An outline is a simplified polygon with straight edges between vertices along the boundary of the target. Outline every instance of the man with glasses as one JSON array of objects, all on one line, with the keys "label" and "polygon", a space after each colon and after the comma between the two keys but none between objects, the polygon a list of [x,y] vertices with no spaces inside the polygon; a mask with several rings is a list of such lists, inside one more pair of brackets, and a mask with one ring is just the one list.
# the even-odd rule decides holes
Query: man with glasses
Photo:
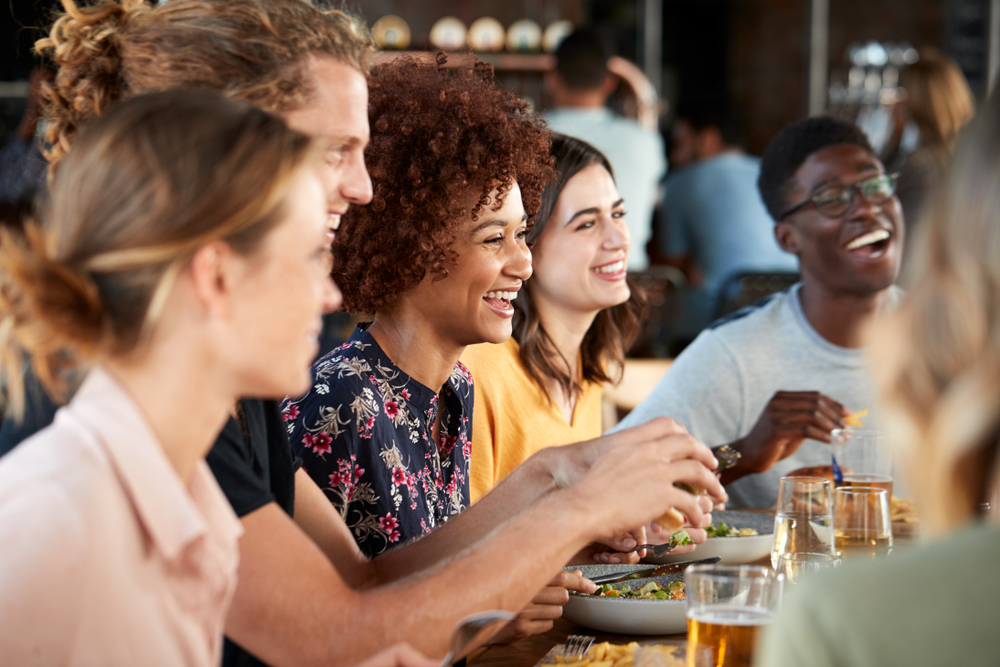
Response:
[{"label": "man with glasses", "polygon": [[902,292],[894,285],[899,269],[904,237],[903,217],[895,191],[895,175],[887,174],[867,139],[857,127],[825,116],[797,122],[776,135],[764,153],[758,185],[763,201],[775,221],[774,234],[781,248],[797,257],[802,278],[798,284],[713,323],[677,359],[656,390],[618,426],[623,429],[665,414],[685,425],[694,436],[711,446],[729,443],[743,454],[738,465],[722,474],[733,507],[770,507],[776,502],[778,479],[796,468],[830,464],[831,430],[845,427],[844,418],[853,411],[870,410],[863,426],[874,429],[878,425],[873,389],[860,346],[860,328],[868,317],[895,306]]}]

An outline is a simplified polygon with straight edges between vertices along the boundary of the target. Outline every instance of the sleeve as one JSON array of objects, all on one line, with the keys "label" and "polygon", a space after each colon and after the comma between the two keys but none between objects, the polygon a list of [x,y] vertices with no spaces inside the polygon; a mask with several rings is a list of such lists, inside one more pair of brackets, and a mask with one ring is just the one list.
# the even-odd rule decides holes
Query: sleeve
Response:
[{"label": "sleeve", "polygon": [[669,180],[665,189],[661,213],[664,220],[662,224],[666,224],[666,233],[663,239],[664,246],[662,250],[667,257],[680,257],[693,254],[692,246],[689,242],[682,202],[683,195],[675,177]]},{"label": "sleeve", "polygon": [[85,522],[72,501],[57,484],[49,484],[29,489],[19,489],[5,500],[0,500],[0,542],[3,546],[0,571],[0,635],[4,664],[17,665],[39,664],[41,655],[45,664],[69,664],[72,643],[83,612],[83,590],[87,584],[87,538]]},{"label": "sleeve", "polygon": [[755,664],[771,667],[800,667],[805,664],[814,667],[849,667],[855,663],[845,660],[845,638],[850,638],[851,634],[841,634],[837,627],[836,619],[838,614],[845,614],[847,610],[838,610],[838,598],[834,598],[806,582],[789,591],[782,603],[782,610],[772,623],[764,626],[757,653]]},{"label": "sleeve", "polygon": [[242,517],[275,500],[270,488],[270,470],[260,461],[255,461],[250,445],[246,441],[238,424],[234,419],[230,418],[206,457],[206,461],[236,514]]},{"label": "sleeve", "polygon": [[[487,375],[484,371],[472,376],[477,380],[472,427],[472,452],[470,466],[470,495],[473,504],[484,496],[496,485],[497,465],[494,446],[498,421],[497,408]],[[482,371],[481,366],[475,366]]]},{"label": "sleeve", "polygon": [[738,438],[742,411],[742,375],[734,356],[713,331],[709,330],[700,334],[697,339],[681,353],[649,396],[612,430],[617,431],[644,423],[659,416],[667,416],[684,425],[693,436],[711,447],[732,442]]}]

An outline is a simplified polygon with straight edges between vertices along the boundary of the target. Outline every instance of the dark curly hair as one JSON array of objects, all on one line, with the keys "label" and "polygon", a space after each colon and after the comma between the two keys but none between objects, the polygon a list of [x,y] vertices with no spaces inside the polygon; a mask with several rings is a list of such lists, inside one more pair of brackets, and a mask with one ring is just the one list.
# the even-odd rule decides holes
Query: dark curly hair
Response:
[{"label": "dark curly hair", "polygon": [[[419,283],[429,273],[440,279],[448,276],[448,266],[459,259],[452,247],[460,221],[471,214],[474,220],[485,206],[497,211],[516,180],[530,224],[539,208],[544,187],[555,176],[549,151],[551,132],[532,114],[526,102],[494,84],[492,67],[480,62],[448,68],[443,52],[433,64],[409,55],[375,67],[371,70],[369,113],[372,137],[365,156],[373,184],[373,200],[369,206],[352,207],[346,214],[335,243],[333,277],[344,294],[344,309],[353,313],[373,313]],[[495,189],[500,193],[494,200],[489,197]]]},{"label": "dark curly hair", "polygon": [[[630,295],[627,301],[599,312],[585,335],[581,345],[580,379],[570,373],[570,365],[558,350],[542,324],[533,296],[532,279],[525,281],[523,292],[514,303],[513,336],[519,345],[519,356],[527,372],[545,392],[551,404],[552,399],[545,387],[543,376],[554,378],[566,394],[576,397],[582,389],[580,381],[596,383],[619,382],[624,364],[625,354],[637,337],[648,311],[648,301],[641,287],[628,277]],[[614,179],[614,172],[606,156],[585,141],[557,133],[553,135],[551,153],[554,158],[558,176],[543,192],[538,222],[529,233],[527,240],[530,245],[535,243],[541,235],[565,186],[579,172],[594,164],[603,166]]]},{"label": "dark curly hair", "polygon": [[777,222],[789,206],[788,197],[792,179],[799,168],[811,155],[827,147],[840,144],[854,145],[874,156],[875,152],[864,132],[855,125],[826,116],[820,116],[801,120],[785,128],[775,135],[765,150],[762,158],[758,186],[763,201],[773,219]]}]

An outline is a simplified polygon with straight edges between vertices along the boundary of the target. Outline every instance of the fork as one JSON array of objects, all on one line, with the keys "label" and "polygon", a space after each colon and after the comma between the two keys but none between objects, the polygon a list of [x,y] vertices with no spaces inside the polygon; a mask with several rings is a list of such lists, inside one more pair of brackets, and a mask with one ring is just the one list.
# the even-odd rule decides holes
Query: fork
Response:
[{"label": "fork", "polygon": [[621,553],[630,553],[642,549],[646,549],[652,552],[654,557],[660,557],[669,553],[679,545],[674,539],[672,539],[666,543],[660,544],[648,544],[640,545],[628,551]]},{"label": "fork", "polygon": [[581,656],[587,652],[595,640],[595,636],[579,635],[568,636],[562,652],[563,657],[577,657]]}]

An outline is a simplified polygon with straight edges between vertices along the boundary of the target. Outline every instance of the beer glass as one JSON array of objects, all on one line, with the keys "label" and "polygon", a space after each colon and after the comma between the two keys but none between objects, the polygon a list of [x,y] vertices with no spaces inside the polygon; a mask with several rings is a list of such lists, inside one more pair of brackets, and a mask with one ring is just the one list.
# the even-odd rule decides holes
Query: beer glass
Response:
[{"label": "beer glass", "polygon": [[713,667],[751,667],[761,626],[770,622],[780,609],[783,576],[765,567],[744,565],[738,566],[707,565],[690,567],[684,572],[687,598],[686,609],[688,633],[688,667],[696,665],[697,651],[711,650]]},{"label": "beer glass", "polygon": [[790,552],[779,555],[778,564],[776,571],[784,575],[787,584],[797,584],[803,576],[808,576],[812,573],[837,567],[842,563],[840,557],[827,553]]},{"label": "beer glass", "polygon": [[887,489],[872,487],[840,487],[835,490],[834,501],[834,534],[836,549],[843,558],[866,558],[871,559],[888,554],[891,550],[893,543],[889,499]]},{"label": "beer glass", "polygon": [[889,437],[876,430],[864,429],[846,429],[833,431],[832,455],[842,472],[840,480],[836,480],[838,486],[866,486],[886,489],[891,499],[893,492],[892,453]]},{"label": "beer glass", "polygon": [[774,542],[771,557],[772,568],[778,569],[778,557],[785,553],[801,552],[834,554],[831,483],[828,479],[817,477],[795,477],[787,476],[780,479],[779,486],[778,504],[775,519]]}]

